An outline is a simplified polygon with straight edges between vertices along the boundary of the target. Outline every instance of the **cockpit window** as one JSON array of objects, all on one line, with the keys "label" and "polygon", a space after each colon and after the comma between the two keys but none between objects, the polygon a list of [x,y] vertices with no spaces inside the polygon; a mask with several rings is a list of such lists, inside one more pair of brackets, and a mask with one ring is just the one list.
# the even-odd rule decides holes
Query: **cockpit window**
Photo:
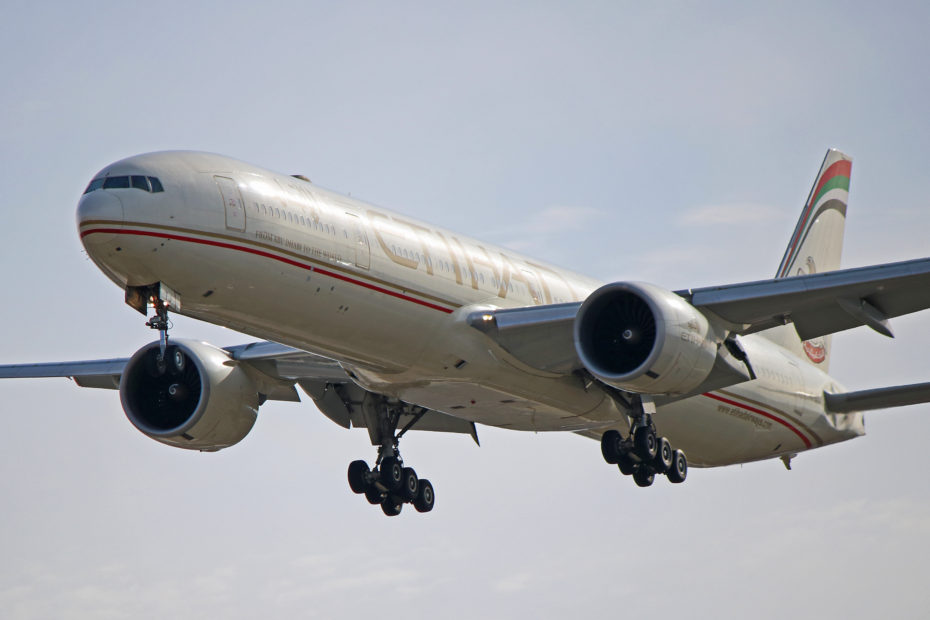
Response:
[{"label": "cockpit window", "polygon": [[117,176],[113,177],[108,177],[104,180],[103,189],[126,188],[130,188],[130,182],[128,176]]},{"label": "cockpit window", "polygon": [[133,175],[129,176],[117,176],[97,178],[91,181],[85,190],[84,194],[100,189],[131,188],[139,189],[150,193],[164,192],[164,188],[159,179],[155,177],[149,177],[141,175]]},{"label": "cockpit window", "polygon": [[104,182],[104,178],[99,178],[92,180],[84,192],[85,194],[96,190],[102,188]]}]

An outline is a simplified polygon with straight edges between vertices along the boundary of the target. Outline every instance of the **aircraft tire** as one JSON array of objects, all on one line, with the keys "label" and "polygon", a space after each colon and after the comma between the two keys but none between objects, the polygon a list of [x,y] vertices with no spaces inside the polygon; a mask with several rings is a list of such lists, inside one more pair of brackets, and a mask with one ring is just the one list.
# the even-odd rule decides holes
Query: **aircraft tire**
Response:
[{"label": "aircraft tire", "polygon": [[357,460],[350,463],[348,469],[348,481],[351,489],[354,493],[359,494],[365,493],[369,486],[368,482],[366,478],[370,470],[367,463],[362,460]]},{"label": "aircraft tire", "polygon": [[652,461],[656,456],[658,444],[655,432],[651,428],[645,427],[637,429],[634,435],[634,449],[637,455],[642,461],[647,463]]},{"label": "aircraft tire", "polygon": [[632,475],[637,486],[642,487],[649,487],[654,483],[655,474],[649,466],[638,465]]},{"label": "aircraft tire", "polygon": [[413,468],[402,468],[402,497],[407,502],[411,502],[417,499],[419,487],[419,480]]},{"label": "aircraft tire", "polygon": [[433,509],[435,501],[435,497],[433,488],[429,480],[420,478],[417,498],[413,502],[415,509],[419,512],[423,513],[431,511]]},{"label": "aircraft tire", "polygon": [[381,508],[385,515],[390,516],[395,516],[400,514],[403,506],[403,502],[401,498],[390,493],[381,503]]},{"label": "aircraft tire", "polygon": [[619,470],[623,475],[628,476],[633,474],[636,467],[636,463],[632,461],[628,455],[624,453],[619,460],[617,464]]},{"label": "aircraft tire", "polygon": [[673,453],[673,457],[672,466],[666,474],[670,482],[678,484],[684,482],[687,476],[688,464],[684,452],[676,449]]},{"label": "aircraft tire", "polygon": [[382,483],[391,491],[399,491],[403,485],[403,469],[399,461],[394,456],[383,459],[380,468],[380,478]]},{"label": "aircraft tire", "polygon": [[666,437],[658,437],[657,442],[657,450],[655,458],[653,460],[653,467],[657,473],[663,474],[669,471],[673,465],[673,457],[674,453],[670,443]]},{"label": "aircraft tire", "polygon": [[377,504],[381,504],[384,498],[382,492],[378,488],[371,484],[364,493],[366,498],[369,503],[373,505]]},{"label": "aircraft tire", "polygon": [[614,430],[608,430],[602,435],[601,444],[602,455],[605,461],[609,464],[618,464],[623,456],[622,443],[622,437],[618,431]]}]

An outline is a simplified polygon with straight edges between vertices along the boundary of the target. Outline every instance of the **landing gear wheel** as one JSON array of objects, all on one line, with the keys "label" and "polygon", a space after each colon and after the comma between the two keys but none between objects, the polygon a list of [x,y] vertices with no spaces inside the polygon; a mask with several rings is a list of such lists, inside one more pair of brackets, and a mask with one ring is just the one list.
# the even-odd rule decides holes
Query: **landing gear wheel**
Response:
[{"label": "landing gear wheel", "polygon": [[380,468],[380,474],[381,482],[391,491],[396,491],[400,490],[403,484],[403,469],[399,461],[394,457],[388,457],[382,460]]},{"label": "landing gear wheel", "polygon": [[636,467],[632,475],[637,486],[642,487],[647,487],[653,484],[655,475],[651,468],[641,465]]},{"label": "landing gear wheel", "polygon": [[650,462],[655,458],[658,446],[655,432],[650,427],[639,427],[634,434],[634,449],[643,462]]},{"label": "landing gear wheel", "polygon": [[375,485],[371,485],[363,492],[368,502],[373,505],[381,504],[384,498],[383,494]]},{"label": "landing gear wheel", "polygon": [[359,494],[365,493],[369,486],[367,478],[370,469],[365,461],[361,460],[357,460],[350,463],[348,469],[348,480],[350,487],[354,493]]},{"label": "landing gear wheel", "polygon": [[400,514],[403,506],[403,502],[400,498],[393,495],[388,495],[381,504],[382,511],[388,516],[395,516]]},{"label": "landing gear wheel", "polygon": [[419,487],[417,497],[413,502],[415,509],[419,512],[423,513],[431,511],[434,506],[435,498],[433,488],[429,480],[425,479],[421,479],[419,482]]},{"label": "landing gear wheel", "polygon": [[623,448],[622,444],[623,440],[621,434],[615,430],[608,430],[602,435],[601,442],[601,448],[603,457],[608,464],[618,464],[623,456]]},{"label": "landing gear wheel", "polygon": [[657,440],[657,452],[652,464],[657,473],[663,474],[669,471],[673,464],[673,450],[670,443],[666,437],[659,437]]},{"label": "landing gear wheel", "polygon": [[628,454],[624,453],[621,457],[617,464],[619,470],[623,475],[628,476],[633,474],[637,465],[630,458]]},{"label": "landing gear wheel", "polygon": [[419,489],[419,480],[413,468],[403,468],[402,473],[402,496],[405,501],[410,502],[414,501],[417,498]]},{"label": "landing gear wheel", "polygon": [[687,476],[688,465],[685,453],[677,449],[673,451],[672,466],[666,474],[670,482],[678,484],[684,482]]},{"label": "landing gear wheel", "polygon": [[186,366],[186,357],[183,352],[178,348],[175,347],[171,355],[171,366],[172,370],[175,374],[179,374],[183,372]]}]

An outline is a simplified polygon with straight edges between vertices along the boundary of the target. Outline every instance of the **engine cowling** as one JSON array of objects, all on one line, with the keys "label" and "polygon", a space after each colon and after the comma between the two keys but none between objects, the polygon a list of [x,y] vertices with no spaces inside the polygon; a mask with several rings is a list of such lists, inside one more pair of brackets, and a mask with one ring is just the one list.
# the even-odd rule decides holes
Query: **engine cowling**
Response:
[{"label": "engine cowling", "polygon": [[171,446],[204,451],[215,451],[238,443],[250,432],[256,420],[259,403],[259,391],[244,370],[234,363],[226,351],[204,342],[173,340],[169,343],[164,364],[158,364],[159,342],[153,342],[143,347],[133,355],[124,370],[120,383],[120,398],[125,413],[132,424],[148,437]]},{"label": "engine cowling", "polygon": [[579,309],[574,326],[574,340],[577,355],[586,369],[601,381],[623,390],[647,394],[684,394],[696,389],[711,373],[717,354],[717,346],[712,329],[706,317],[684,299],[670,291],[649,284],[620,282],[603,286],[588,297]]}]

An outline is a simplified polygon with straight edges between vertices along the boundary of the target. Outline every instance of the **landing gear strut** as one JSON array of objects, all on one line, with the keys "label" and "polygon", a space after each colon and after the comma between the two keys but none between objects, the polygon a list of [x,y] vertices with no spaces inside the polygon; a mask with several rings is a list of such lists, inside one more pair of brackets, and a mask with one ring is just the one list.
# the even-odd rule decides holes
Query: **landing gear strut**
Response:
[{"label": "landing gear strut", "polygon": [[168,345],[168,332],[170,325],[168,317],[169,302],[153,296],[152,301],[155,311],[155,315],[145,323],[148,327],[159,331],[159,354],[157,358],[157,363],[160,370],[164,370],[167,366],[166,353]]},{"label": "landing gear strut", "polygon": [[[418,512],[428,512],[432,510],[435,500],[434,490],[429,480],[419,478],[413,468],[405,467],[399,452],[399,440],[427,412],[398,401],[391,401],[385,397],[369,393],[362,404],[373,445],[378,445],[378,455],[373,469],[363,460],[352,461],[348,468],[348,480],[351,490],[357,494],[364,494],[369,503],[380,505],[385,515],[394,516],[400,513],[404,503],[411,503]],[[403,414],[413,415],[412,420],[397,433],[399,422]]]},{"label": "landing gear strut", "polygon": [[682,483],[687,475],[687,458],[681,450],[673,449],[669,441],[664,437],[657,436],[652,417],[655,411],[655,405],[650,401],[644,401],[639,398],[633,402],[633,422],[630,435],[625,439],[617,430],[608,430],[602,435],[601,442],[602,455],[607,463],[617,465],[622,474],[632,476],[637,486],[647,487],[652,485],[656,474],[665,474],[671,483]]},{"label": "landing gear strut", "polygon": [[146,321],[146,326],[159,331],[159,354],[157,358],[158,370],[163,374],[168,364],[166,357],[168,350],[168,330],[171,325],[168,316],[169,309],[180,311],[180,296],[170,288],[161,282],[143,286],[127,286],[125,290],[125,303],[147,317],[149,304],[154,308],[155,315]]}]

